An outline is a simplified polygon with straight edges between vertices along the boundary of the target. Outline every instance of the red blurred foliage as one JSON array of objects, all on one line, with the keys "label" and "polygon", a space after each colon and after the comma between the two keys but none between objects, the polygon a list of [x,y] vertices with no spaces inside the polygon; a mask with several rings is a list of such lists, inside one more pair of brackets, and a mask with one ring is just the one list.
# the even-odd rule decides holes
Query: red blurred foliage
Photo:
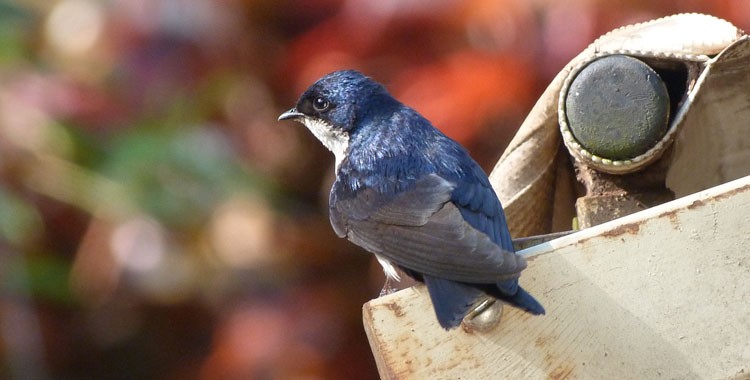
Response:
[{"label": "red blurred foliage", "polygon": [[403,102],[410,105],[429,119],[449,136],[464,144],[469,144],[475,139],[480,128],[485,127],[488,120],[492,120],[530,102],[533,85],[532,72],[527,64],[510,56],[495,56],[467,49],[455,53],[436,63],[412,68],[401,72],[395,79],[392,91]]}]

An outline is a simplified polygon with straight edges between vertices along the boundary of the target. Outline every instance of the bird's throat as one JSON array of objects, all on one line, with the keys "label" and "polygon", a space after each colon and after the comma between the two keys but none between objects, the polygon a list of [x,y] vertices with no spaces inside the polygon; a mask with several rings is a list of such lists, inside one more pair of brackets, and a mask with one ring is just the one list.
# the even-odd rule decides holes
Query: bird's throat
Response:
[{"label": "bird's throat", "polygon": [[300,120],[313,134],[322,144],[334,154],[337,171],[349,148],[349,135],[345,132],[341,131],[330,124],[320,119],[307,116]]}]

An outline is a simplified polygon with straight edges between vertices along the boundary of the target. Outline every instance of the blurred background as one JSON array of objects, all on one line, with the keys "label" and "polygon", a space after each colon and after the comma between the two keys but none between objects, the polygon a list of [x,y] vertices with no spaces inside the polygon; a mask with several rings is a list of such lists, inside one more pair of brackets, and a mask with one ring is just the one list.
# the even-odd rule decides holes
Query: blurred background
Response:
[{"label": "blurred background", "polygon": [[625,1],[430,0],[284,0],[0,0],[0,379],[378,379],[362,325],[361,305],[379,293],[383,279],[378,264],[347,241],[336,238],[327,219],[327,193],[333,177],[333,157],[299,124],[275,121],[317,77],[337,69],[356,68],[384,83],[395,96],[427,116],[439,128],[468,147],[485,169],[490,169],[541,92],[563,65],[601,34],[619,26],[685,11],[710,13],[749,30],[750,4],[747,0]]}]

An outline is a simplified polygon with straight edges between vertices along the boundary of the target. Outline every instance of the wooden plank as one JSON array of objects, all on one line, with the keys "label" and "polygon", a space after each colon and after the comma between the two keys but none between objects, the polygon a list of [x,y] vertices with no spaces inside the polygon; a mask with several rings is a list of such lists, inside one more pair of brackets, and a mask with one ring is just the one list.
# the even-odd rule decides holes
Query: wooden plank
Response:
[{"label": "wooden plank", "polygon": [[532,317],[506,306],[500,324],[488,332],[469,332],[460,328],[446,333],[436,322],[426,289],[418,286],[370,301],[363,307],[365,327],[382,379],[572,379],[595,378],[640,379],[719,379],[747,377],[750,372],[750,197],[750,176],[521,251],[529,257],[529,265],[520,282],[546,306],[547,316]]}]

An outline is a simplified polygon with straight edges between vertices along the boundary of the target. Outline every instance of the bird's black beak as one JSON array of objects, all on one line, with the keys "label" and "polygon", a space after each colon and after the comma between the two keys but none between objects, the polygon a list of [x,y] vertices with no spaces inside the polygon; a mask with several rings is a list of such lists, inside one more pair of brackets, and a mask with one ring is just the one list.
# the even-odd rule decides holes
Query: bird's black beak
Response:
[{"label": "bird's black beak", "polygon": [[281,114],[278,118],[279,121],[284,120],[301,118],[301,117],[305,115],[299,112],[298,112],[296,108],[293,108]]}]

